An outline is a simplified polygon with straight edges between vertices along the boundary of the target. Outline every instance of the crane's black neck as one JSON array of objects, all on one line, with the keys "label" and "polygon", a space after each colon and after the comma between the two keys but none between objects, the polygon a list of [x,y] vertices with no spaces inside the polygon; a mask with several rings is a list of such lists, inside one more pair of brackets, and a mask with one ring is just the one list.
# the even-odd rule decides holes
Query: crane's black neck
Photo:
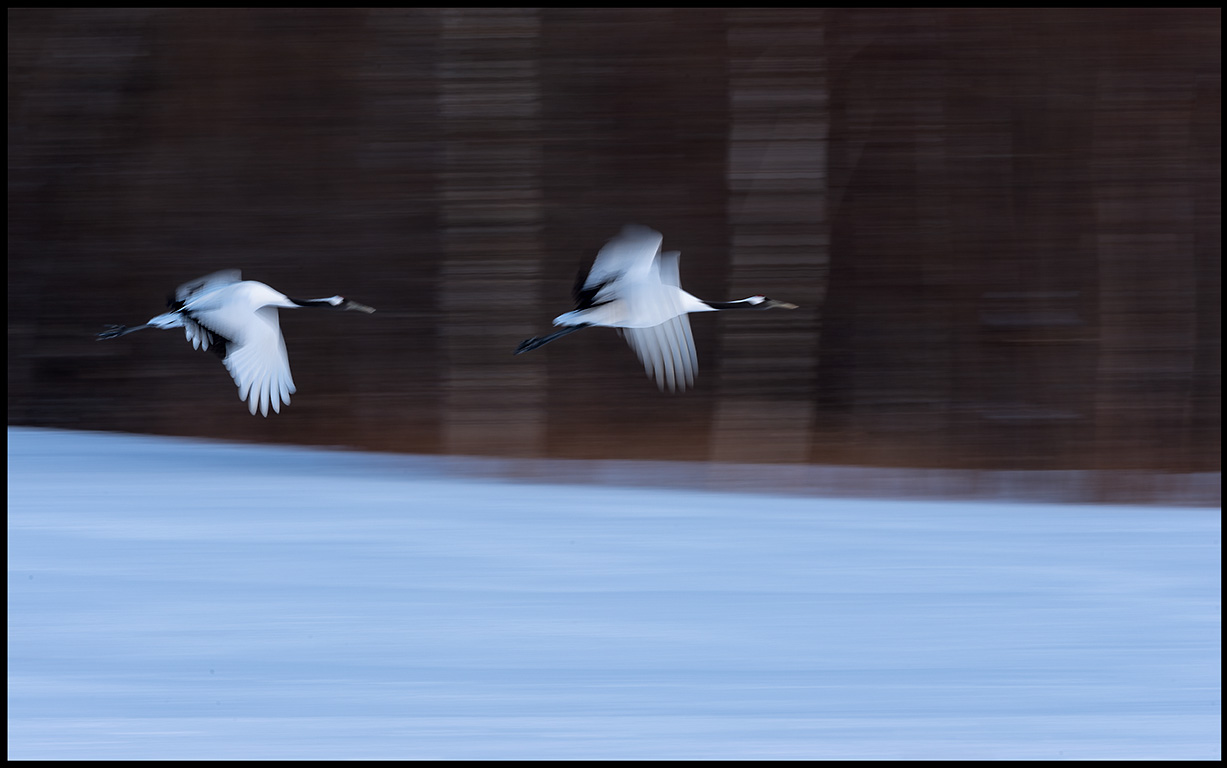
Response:
[{"label": "crane's black neck", "polygon": [[330,298],[301,300],[287,296],[286,298],[297,306],[304,307],[338,308],[340,305],[336,303]]},{"label": "crane's black neck", "polygon": [[752,302],[750,298],[741,300],[729,301],[713,301],[701,300],[706,304],[714,309],[720,310],[735,309],[748,309],[755,310],[768,308],[770,305],[766,302]]}]

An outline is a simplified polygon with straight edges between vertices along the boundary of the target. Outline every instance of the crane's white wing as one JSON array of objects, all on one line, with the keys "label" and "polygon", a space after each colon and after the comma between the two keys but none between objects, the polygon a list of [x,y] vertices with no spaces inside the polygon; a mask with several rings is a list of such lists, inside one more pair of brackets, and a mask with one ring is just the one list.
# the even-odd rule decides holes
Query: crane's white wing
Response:
[{"label": "crane's white wing", "polygon": [[670,251],[659,254],[656,261],[659,276],[662,283],[680,288],[680,271],[679,264],[681,251]]},{"label": "crane's white wing", "polygon": [[271,403],[274,412],[279,412],[281,403],[289,404],[291,393],[296,391],[292,380],[286,347],[280,330],[277,309],[273,307],[263,307],[256,310],[242,342],[229,344],[224,362],[238,387],[240,400],[248,400],[250,412],[254,415],[258,406],[262,415],[266,416]]},{"label": "crane's white wing", "polygon": [[662,392],[667,386],[670,391],[682,391],[693,385],[697,366],[697,358],[688,315],[682,314],[655,326],[644,328],[620,328],[621,332],[642,363],[648,376],[655,379]]},{"label": "crane's white wing", "polygon": [[[639,357],[650,377],[655,377],[659,388],[663,390],[667,384],[671,391],[685,390],[688,385],[692,387],[697,369],[697,354],[688,315],[683,312],[656,326],[645,328],[623,328],[623,335]],[[679,251],[659,253],[655,263],[661,283],[680,288]]]},{"label": "crane's white wing", "polygon": [[216,338],[213,333],[204,328],[190,318],[184,316],[182,319],[187,340],[191,341],[194,348],[199,349],[206,350],[216,343]]},{"label": "crane's white wing", "polygon": [[[610,284],[622,278],[634,280],[647,278],[659,253],[663,238],[662,234],[643,225],[628,224],[600,250],[583,284],[583,288],[587,290]],[[597,294],[597,301],[606,299],[601,294]]]},{"label": "crane's white wing", "polygon": [[249,401],[249,411],[254,414],[258,408],[266,417],[270,404],[275,412],[279,412],[281,403],[290,403],[290,394],[296,392],[289,366],[288,355],[280,328],[277,308],[272,306],[260,306],[253,310],[250,305],[239,301],[221,301],[215,303],[206,299],[204,305],[190,308],[190,317],[203,328],[230,341],[223,362],[237,385],[240,399]]},{"label": "crane's white wing", "polygon": [[[241,271],[237,269],[224,269],[182,284],[176,289],[174,297],[177,302],[184,303],[208,293],[241,281]],[[189,317],[184,316],[183,323],[186,338],[193,344],[194,349],[206,350],[218,342],[214,334]]]},{"label": "crane's white wing", "polygon": [[180,302],[184,302],[193,297],[241,281],[241,271],[237,269],[224,269],[182,284],[176,289],[175,299]]}]

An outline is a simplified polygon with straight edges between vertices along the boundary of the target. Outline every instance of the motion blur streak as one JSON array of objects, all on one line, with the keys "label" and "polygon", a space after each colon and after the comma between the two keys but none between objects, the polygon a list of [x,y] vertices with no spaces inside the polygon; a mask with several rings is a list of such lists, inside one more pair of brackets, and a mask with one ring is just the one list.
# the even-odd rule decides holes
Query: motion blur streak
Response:
[{"label": "motion blur streak", "polygon": [[[977,469],[1219,471],[1221,452],[1221,9],[848,10],[708,9],[9,9],[9,423],[358,447],[401,452]],[[761,293],[799,304],[797,312],[721,317],[694,330],[705,373],[683,397],[645,389],[633,355],[611,330],[587,330],[520,359],[507,354],[550,308],[567,304],[573,274],[626,221],[659,229],[682,254],[683,285],[700,297]],[[146,312],[148,297],[225,266],[294,295],[354,295],[381,311],[369,317],[284,317],[299,394],[286,418],[253,420],[226,396],[226,373],[164,336],[105,346],[92,341],[105,322]]]}]

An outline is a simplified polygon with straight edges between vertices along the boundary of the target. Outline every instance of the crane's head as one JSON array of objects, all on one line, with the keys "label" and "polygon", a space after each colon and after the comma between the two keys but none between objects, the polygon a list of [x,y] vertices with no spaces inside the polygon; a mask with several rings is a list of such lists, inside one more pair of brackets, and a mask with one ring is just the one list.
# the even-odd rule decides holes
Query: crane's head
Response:
[{"label": "crane's head", "polygon": [[769,309],[773,308],[788,309],[797,309],[797,305],[787,302],[775,300],[761,295],[755,295],[745,301],[758,309]]},{"label": "crane's head", "polygon": [[346,299],[341,296],[334,296],[322,299],[315,299],[303,301],[299,301],[291,298],[290,301],[300,306],[316,306],[329,307],[341,310],[349,310],[360,311],[366,313],[374,313],[375,309],[366,305]]},{"label": "crane's head", "polygon": [[372,307],[350,300],[338,296],[333,298],[340,300],[339,308],[343,310],[348,310],[359,311],[365,313],[374,313],[376,310]]}]

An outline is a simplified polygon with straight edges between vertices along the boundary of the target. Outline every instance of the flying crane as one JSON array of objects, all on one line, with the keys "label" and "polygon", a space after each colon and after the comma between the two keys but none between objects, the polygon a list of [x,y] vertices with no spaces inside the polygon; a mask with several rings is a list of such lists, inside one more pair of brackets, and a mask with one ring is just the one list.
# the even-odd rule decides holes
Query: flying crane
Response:
[{"label": "flying crane", "polygon": [[581,272],[573,292],[576,308],[555,318],[553,324],[563,329],[543,337],[534,337],[521,342],[513,354],[530,351],[583,328],[602,326],[617,328],[661,390],[683,391],[694,382],[698,359],[687,313],[740,309],[795,309],[797,305],[759,295],[732,301],[705,301],[680,288],[679,251],[662,252],[663,235],[643,225],[628,224],[602,248],[586,274]]},{"label": "flying crane", "polygon": [[282,403],[289,404],[290,394],[296,391],[290,371],[288,356],[278,317],[278,308],[319,307],[373,313],[373,308],[338,296],[304,300],[293,299],[260,282],[242,280],[240,270],[229,269],[216,272],[179,286],[168,302],[169,311],[136,326],[110,325],[98,335],[98,339],[112,339],[146,328],[168,329],[181,327],[194,348],[213,351],[219,356],[238,387],[240,400],[247,400],[252,414],[258,409],[266,417],[270,407],[278,413]]}]

